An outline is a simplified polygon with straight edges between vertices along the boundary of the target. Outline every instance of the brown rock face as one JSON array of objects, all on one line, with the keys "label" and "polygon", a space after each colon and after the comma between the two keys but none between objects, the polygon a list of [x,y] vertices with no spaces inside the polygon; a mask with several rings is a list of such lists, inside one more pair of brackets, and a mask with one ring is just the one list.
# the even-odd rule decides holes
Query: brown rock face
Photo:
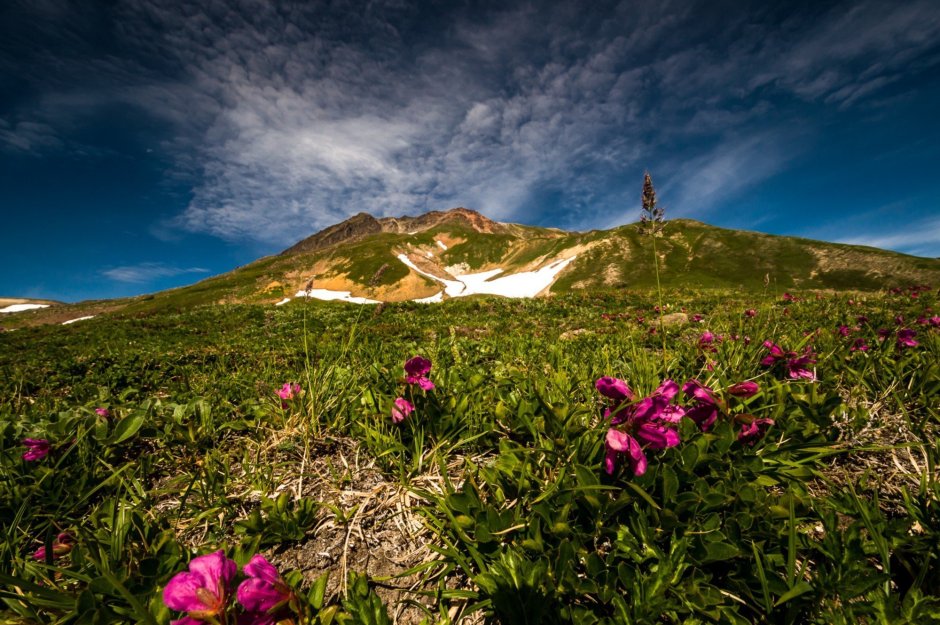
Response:
[{"label": "brown rock face", "polygon": [[280,255],[289,255],[297,253],[316,251],[330,246],[355,240],[374,234],[383,232],[382,226],[378,220],[366,213],[362,212],[338,224],[329,227],[311,236],[306,238],[284,251]]},{"label": "brown rock face", "polygon": [[311,252],[342,243],[350,242],[383,232],[400,233],[420,232],[448,222],[460,222],[481,233],[499,233],[508,231],[507,225],[492,220],[473,210],[461,207],[443,211],[434,211],[415,217],[391,217],[378,219],[366,213],[362,212],[338,224],[329,227],[301,241],[284,251],[282,255]]}]

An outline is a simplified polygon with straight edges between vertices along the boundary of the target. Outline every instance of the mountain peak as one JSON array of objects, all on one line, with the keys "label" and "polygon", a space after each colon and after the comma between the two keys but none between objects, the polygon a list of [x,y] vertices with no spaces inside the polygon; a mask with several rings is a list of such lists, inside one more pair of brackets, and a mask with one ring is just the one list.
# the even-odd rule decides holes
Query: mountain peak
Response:
[{"label": "mountain peak", "polygon": [[366,212],[360,212],[342,222],[324,229],[300,241],[284,251],[281,255],[289,255],[317,251],[334,245],[355,241],[364,237],[384,232],[401,234],[421,232],[445,223],[459,223],[481,233],[489,234],[504,232],[509,228],[504,224],[492,220],[474,210],[463,207],[457,207],[444,211],[431,211],[415,217],[408,216],[377,218]]}]

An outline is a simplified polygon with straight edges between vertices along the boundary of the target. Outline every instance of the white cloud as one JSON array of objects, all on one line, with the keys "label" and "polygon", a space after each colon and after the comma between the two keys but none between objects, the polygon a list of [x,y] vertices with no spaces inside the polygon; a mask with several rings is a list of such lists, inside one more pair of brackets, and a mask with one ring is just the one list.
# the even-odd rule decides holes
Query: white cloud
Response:
[{"label": "white cloud", "polygon": [[864,245],[884,249],[899,251],[915,255],[937,257],[940,253],[940,218],[929,218],[917,222],[905,224],[903,229],[890,229],[877,235],[865,234],[848,235],[838,239],[836,242],[859,245]]},{"label": "white cloud", "polygon": [[101,271],[102,275],[119,282],[134,283],[148,283],[163,278],[187,274],[199,274],[208,273],[208,269],[197,267],[182,268],[167,265],[160,263],[151,262],[133,265],[121,266]]}]

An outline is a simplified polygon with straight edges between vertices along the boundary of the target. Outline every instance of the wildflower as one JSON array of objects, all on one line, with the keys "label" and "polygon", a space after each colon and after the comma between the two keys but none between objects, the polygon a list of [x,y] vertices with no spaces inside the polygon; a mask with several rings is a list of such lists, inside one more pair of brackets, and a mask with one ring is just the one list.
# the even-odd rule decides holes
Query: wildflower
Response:
[{"label": "wildflower", "polygon": [[797,356],[797,352],[789,351],[786,352],[776,344],[766,340],[763,345],[771,352],[761,360],[761,364],[765,366],[774,366],[781,363],[791,379],[803,378],[813,380],[815,379],[815,374],[807,369],[807,365],[817,363],[811,350],[807,347],[803,356]]},{"label": "wildflower", "polygon": [[99,416],[105,418],[110,417],[110,411],[106,408],[102,407],[94,408],[94,412]]},{"label": "wildflower", "polygon": [[683,391],[688,398],[697,400],[697,404],[690,409],[685,410],[685,416],[689,418],[697,424],[702,431],[708,430],[714,423],[717,419],[719,412],[719,405],[718,400],[714,397],[712,389],[701,384],[698,380],[692,379],[687,382],[683,387]]},{"label": "wildflower", "polygon": [[869,320],[867,316],[863,315],[859,315],[856,317],[856,321],[860,324],[866,324]]},{"label": "wildflower", "polygon": [[[605,470],[611,475],[615,470],[617,457],[621,454],[627,454],[633,475],[642,475],[646,470],[648,464],[643,448],[659,450],[678,445],[680,441],[678,433],[668,426],[682,418],[682,409],[671,405],[671,401],[678,391],[678,386],[671,380],[664,381],[651,396],[624,410],[617,410],[628,397],[623,389],[629,390],[622,381],[612,378],[601,378],[596,385],[601,392],[618,402],[614,409],[614,415],[610,422],[616,427],[611,427],[606,436]],[[610,408],[604,415],[610,415]]]},{"label": "wildflower", "polygon": [[612,423],[617,424],[629,417],[644,421],[655,422],[678,423],[685,414],[685,409],[672,403],[679,390],[678,384],[671,379],[667,379],[648,397],[641,400],[634,405],[629,415],[625,415],[619,419],[615,418]]},{"label": "wildflower", "polygon": [[595,386],[599,393],[604,396],[617,402],[622,402],[626,400],[632,400],[634,396],[633,392],[628,386],[625,381],[609,376],[604,376],[595,381]]},{"label": "wildflower", "polygon": [[426,377],[431,369],[431,361],[419,356],[414,356],[405,363],[404,367],[406,374],[406,382],[409,384],[416,384],[425,391],[433,390],[436,386]]},{"label": "wildflower", "polygon": [[[74,537],[66,532],[58,534],[52,545],[52,558],[58,558],[69,553],[74,546]],[[41,546],[34,552],[32,557],[36,560],[42,561],[46,559],[46,550],[45,546]]]},{"label": "wildflower", "polygon": [[281,577],[275,567],[268,562],[262,555],[257,554],[244,566],[243,571],[248,578],[241,583],[237,590],[237,599],[247,612],[245,616],[249,622],[257,625],[276,622],[275,615],[289,605],[295,598],[294,593]]},{"label": "wildflower", "polygon": [[840,336],[844,337],[848,337],[851,332],[851,330],[848,326],[844,325],[840,325],[837,330],[837,332]]},{"label": "wildflower", "polygon": [[695,314],[691,317],[691,321],[694,323],[698,323],[703,321],[703,316],[700,314]]},{"label": "wildflower", "polygon": [[744,312],[744,316],[750,318],[755,317],[757,313],[758,312],[754,309],[746,309]]},{"label": "wildflower", "polygon": [[788,292],[785,292],[782,297],[782,300],[786,302],[791,302],[796,301],[796,298]]},{"label": "wildflower", "polygon": [[391,418],[394,423],[400,423],[409,415],[413,412],[415,408],[413,404],[407,400],[399,396],[394,402],[391,412]]},{"label": "wildflower", "polygon": [[879,338],[880,339],[878,340],[883,342],[889,335],[890,337],[891,332],[889,329],[883,328],[881,328],[877,330],[877,334]]},{"label": "wildflower", "polygon": [[759,386],[756,382],[750,381],[745,381],[733,385],[728,388],[728,393],[734,396],[746,398],[755,395],[759,390]]},{"label": "wildflower", "polygon": [[864,352],[870,349],[866,342],[864,338],[858,337],[860,338],[856,338],[853,344],[850,348],[850,351],[860,351]]},{"label": "wildflower", "polygon": [[739,432],[738,437],[739,442],[745,444],[752,445],[758,440],[763,437],[770,426],[774,425],[774,420],[767,418],[757,418],[747,424],[744,424]]},{"label": "wildflower", "polygon": [[914,347],[920,344],[914,338],[916,335],[916,331],[912,329],[902,329],[897,332],[896,342],[899,348],[908,347]]},{"label": "wildflower", "polygon": [[928,319],[928,323],[933,327],[940,327],[940,316],[934,315]]},{"label": "wildflower", "polygon": [[897,325],[901,325],[904,323],[904,319],[902,315],[899,314],[895,316],[894,320],[896,324]]},{"label": "wildflower", "polygon": [[717,339],[720,343],[721,337],[717,337],[709,331],[705,331],[699,338],[698,345],[701,350],[714,352],[716,349],[713,345]]},{"label": "wildflower", "polygon": [[48,440],[44,439],[40,439],[26,438],[21,442],[29,449],[23,454],[22,458],[27,461],[37,461],[42,459],[47,456],[50,450],[50,444]]},{"label": "wildflower", "polygon": [[811,380],[815,380],[815,373],[806,368],[810,364],[814,364],[818,361],[812,358],[813,354],[811,350],[807,348],[803,356],[791,358],[786,362],[786,368],[791,379],[796,379],[801,378]]},{"label": "wildflower", "polygon": [[207,621],[218,622],[218,617],[224,614],[231,592],[231,586],[238,569],[235,562],[225,557],[222,550],[195,558],[189,564],[189,571],[176,574],[169,582],[163,592],[164,603],[171,609],[188,613],[188,617],[175,622],[187,625],[193,622]]}]

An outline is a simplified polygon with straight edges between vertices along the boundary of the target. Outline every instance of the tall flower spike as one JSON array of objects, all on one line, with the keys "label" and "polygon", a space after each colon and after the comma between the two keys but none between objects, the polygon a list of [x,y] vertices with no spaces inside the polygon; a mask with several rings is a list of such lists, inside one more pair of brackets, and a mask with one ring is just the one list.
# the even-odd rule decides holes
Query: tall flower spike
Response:
[{"label": "tall flower spike", "polygon": [[651,177],[649,173],[645,172],[642,192],[641,197],[642,205],[641,220],[642,228],[645,232],[652,235],[656,235],[661,232],[664,224],[664,209],[657,206],[656,196]]}]

